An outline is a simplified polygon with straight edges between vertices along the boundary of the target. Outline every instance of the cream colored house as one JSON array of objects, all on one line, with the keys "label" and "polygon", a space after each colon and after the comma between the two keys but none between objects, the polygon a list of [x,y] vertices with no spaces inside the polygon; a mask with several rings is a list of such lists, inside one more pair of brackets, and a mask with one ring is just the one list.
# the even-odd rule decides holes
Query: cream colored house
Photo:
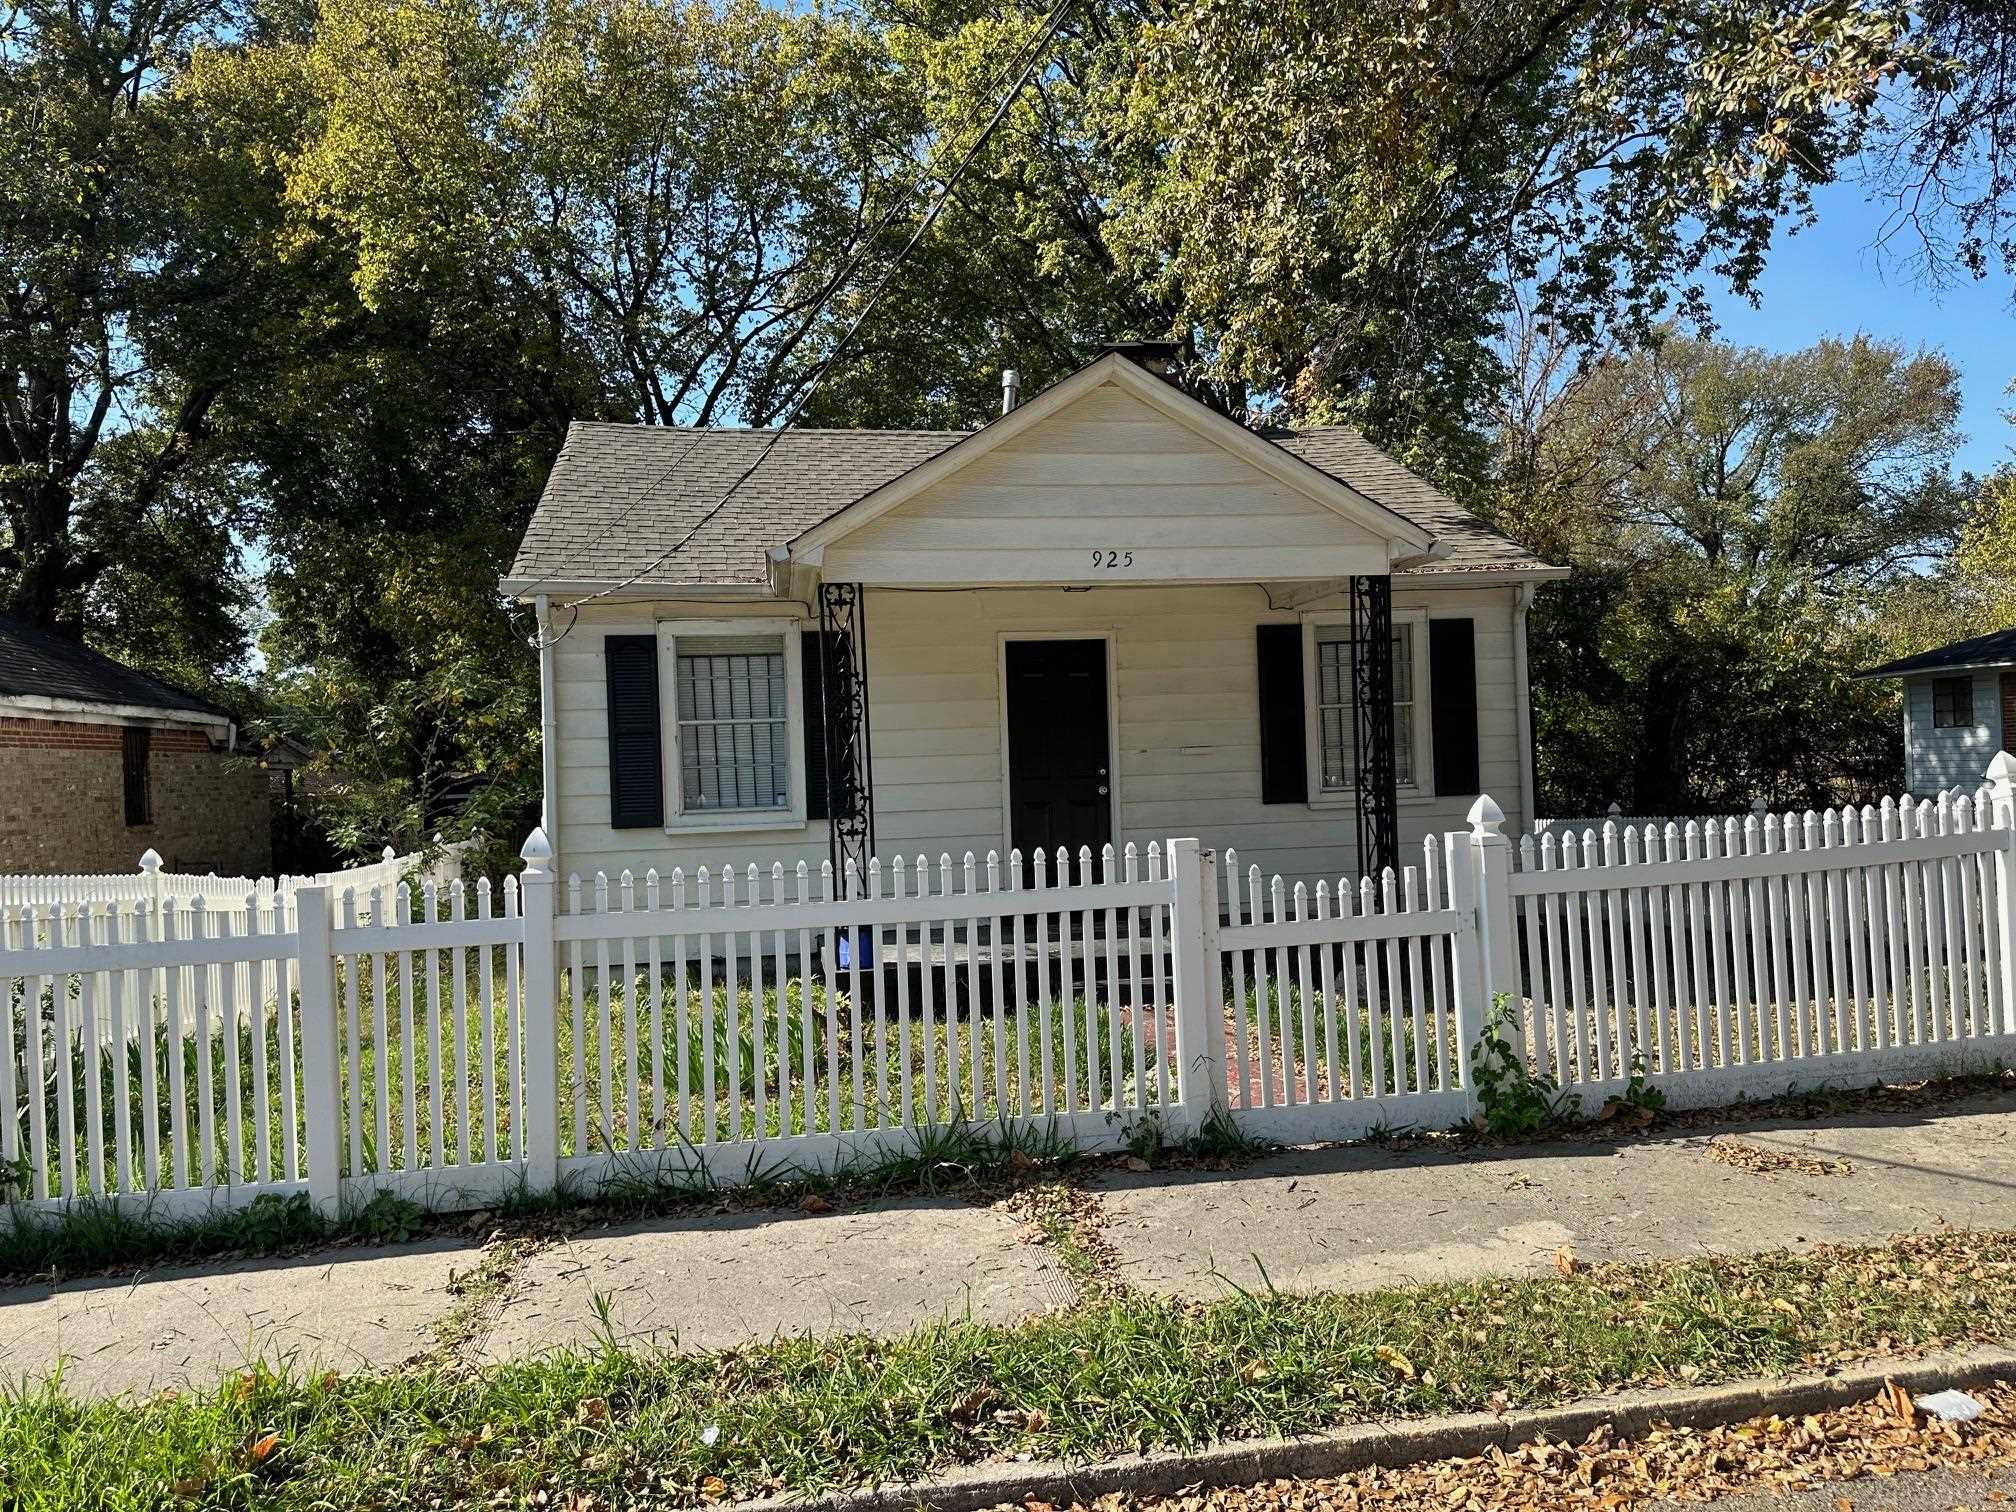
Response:
[{"label": "cream colored house", "polygon": [[756,431],[575,424],[503,588],[536,606],[542,631],[546,827],[562,873],[760,863],[1090,847],[1190,835],[1293,877],[1356,875],[1368,861],[1414,860],[1422,834],[1457,826],[1479,790],[1494,794],[1518,833],[1533,812],[1524,624],[1536,585],[1565,575],[1494,532],[1347,428],[1258,432],[1197,401],[1160,373],[1156,348],[1117,348],[972,432]]}]

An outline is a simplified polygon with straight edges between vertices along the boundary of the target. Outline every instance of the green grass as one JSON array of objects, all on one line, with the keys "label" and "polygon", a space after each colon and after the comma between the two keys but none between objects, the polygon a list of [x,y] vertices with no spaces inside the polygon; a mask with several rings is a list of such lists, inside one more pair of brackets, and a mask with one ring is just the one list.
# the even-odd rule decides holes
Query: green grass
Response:
[{"label": "green grass", "polygon": [[0,1406],[0,1476],[16,1509],[465,1505],[565,1504],[574,1492],[613,1505],[829,1488],[1021,1453],[1072,1458],[1499,1405],[1538,1406],[1609,1388],[1778,1373],[1873,1353],[2010,1337],[2016,1329],[2016,1233],[1922,1235],[1880,1246],[1615,1267],[1575,1275],[1418,1286],[1347,1295],[1262,1292],[1195,1307],[1120,1292],[1013,1327],[949,1323],[893,1339],[790,1340],[713,1355],[663,1356],[604,1349],[464,1373],[437,1369],[342,1378],[264,1367],[218,1388],[138,1403],[74,1403],[52,1382],[22,1388]]},{"label": "green grass", "polygon": [[0,1215],[0,1281],[52,1274],[80,1275],[163,1260],[191,1261],[213,1256],[282,1253],[349,1239],[388,1241],[419,1237],[427,1223],[418,1205],[383,1192],[333,1222],[317,1214],[304,1194],[284,1196],[268,1193],[244,1207],[173,1220],[98,1199],[83,1199],[52,1220],[16,1206]]}]

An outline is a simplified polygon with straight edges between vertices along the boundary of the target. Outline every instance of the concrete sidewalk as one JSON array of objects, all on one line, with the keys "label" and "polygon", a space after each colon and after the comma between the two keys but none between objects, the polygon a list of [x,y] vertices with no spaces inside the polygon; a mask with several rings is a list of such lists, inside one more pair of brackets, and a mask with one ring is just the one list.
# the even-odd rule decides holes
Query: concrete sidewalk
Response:
[{"label": "concrete sidewalk", "polygon": [[[589,1231],[541,1246],[519,1261],[489,1305],[442,1340],[436,1328],[460,1307],[453,1286],[483,1261],[475,1243],[440,1242],[0,1289],[0,1368],[14,1384],[63,1366],[67,1388],[86,1395],[138,1392],[213,1380],[259,1357],[343,1370],[429,1358],[492,1362],[595,1339],[604,1309],[617,1338],[669,1348],[717,1348],[785,1334],[905,1330],[935,1318],[1015,1319],[1069,1303],[1073,1291],[1048,1250],[1025,1242],[1020,1222],[1002,1210],[921,1197],[810,1216],[793,1210],[694,1216]],[[1112,1173],[1096,1181],[1124,1281],[1156,1293],[1209,1298],[1239,1287],[1348,1288],[1545,1269],[1563,1244],[1585,1260],[1658,1258],[1872,1240],[1911,1229],[2016,1226],[2016,1095],[1993,1094],[1924,1114],[1845,1113],[1830,1123],[1754,1123],[1667,1132],[1617,1143],[1570,1141],[1494,1151],[1362,1148],[1283,1152],[1230,1172]],[[1734,1165],[1712,1160],[1707,1146],[1718,1135],[1796,1161],[1765,1172],[1771,1153]],[[1846,1160],[1847,1174],[1808,1174]]]}]

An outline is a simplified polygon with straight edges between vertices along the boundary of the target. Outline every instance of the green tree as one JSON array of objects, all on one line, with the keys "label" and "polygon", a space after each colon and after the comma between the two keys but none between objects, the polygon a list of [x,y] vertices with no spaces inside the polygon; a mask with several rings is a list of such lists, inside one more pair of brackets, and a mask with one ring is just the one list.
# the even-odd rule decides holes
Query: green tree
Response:
[{"label": "green tree", "polygon": [[1760,794],[1780,805],[1872,792],[1896,772],[1894,689],[1848,680],[1885,652],[1885,603],[1915,591],[1926,560],[1951,548],[1969,512],[1969,491],[1951,472],[1958,404],[1957,374],[1945,358],[1863,338],[1780,355],[1670,336],[1647,350],[1592,366],[1532,414],[1531,432],[1505,438],[1509,466],[1493,501],[1501,521],[1577,571],[1571,583],[1547,589],[1532,622],[1537,739],[1545,806],[1575,813],[1617,799],[1635,813],[1730,811]]},{"label": "green tree", "polygon": [[1280,394],[1309,413],[1346,413],[1449,471],[1478,464],[1464,428],[1504,381],[1490,346],[1513,289],[1528,289],[1540,313],[1582,346],[1642,339],[1663,322],[1703,317],[1708,274],[1749,289],[1782,220],[1808,212],[1810,192],[1859,141],[1885,70],[1919,61],[1904,6],[1824,0],[1468,4],[1461,0],[1197,0],[1148,20],[1111,127],[1120,141],[1156,149],[1155,164],[1119,196],[1111,240],[1212,339],[1213,362],[1258,392]]},{"label": "green tree", "polygon": [[234,532],[243,519],[214,423],[220,397],[269,370],[269,349],[253,337],[289,276],[275,249],[279,186],[236,121],[209,112],[182,86],[193,49],[244,37],[248,16],[233,0],[73,5],[33,0],[12,9],[0,45],[0,130],[9,145],[0,174],[0,607],[74,635],[85,632],[141,663],[202,683],[243,655],[245,595]]}]

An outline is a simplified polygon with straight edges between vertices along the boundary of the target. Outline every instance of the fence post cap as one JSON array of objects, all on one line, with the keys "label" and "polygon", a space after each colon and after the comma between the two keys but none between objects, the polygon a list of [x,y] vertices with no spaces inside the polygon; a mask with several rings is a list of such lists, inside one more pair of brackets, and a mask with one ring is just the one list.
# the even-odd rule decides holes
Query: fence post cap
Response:
[{"label": "fence post cap", "polygon": [[1999,789],[2007,789],[2016,783],[2016,757],[2006,750],[1998,752],[1988,765],[1987,775],[1991,783]]},{"label": "fence post cap", "polygon": [[545,873],[553,857],[553,852],[543,827],[535,827],[528,837],[520,853],[528,873]]},{"label": "fence post cap", "polygon": [[1502,837],[1502,827],[1505,816],[1503,810],[1489,794],[1481,794],[1469,810],[1466,816],[1470,824],[1473,838]]},{"label": "fence post cap", "polygon": [[150,848],[143,853],[138,863],[141,870],[152,873],[159,871],[163,864],[163,859],[155,849]]},{"label": "fence post cap", "polygon": [[381,860],[387,863],[391,863],[397,860],[397,853],[394,847],[388,843],[381,852]]}]

